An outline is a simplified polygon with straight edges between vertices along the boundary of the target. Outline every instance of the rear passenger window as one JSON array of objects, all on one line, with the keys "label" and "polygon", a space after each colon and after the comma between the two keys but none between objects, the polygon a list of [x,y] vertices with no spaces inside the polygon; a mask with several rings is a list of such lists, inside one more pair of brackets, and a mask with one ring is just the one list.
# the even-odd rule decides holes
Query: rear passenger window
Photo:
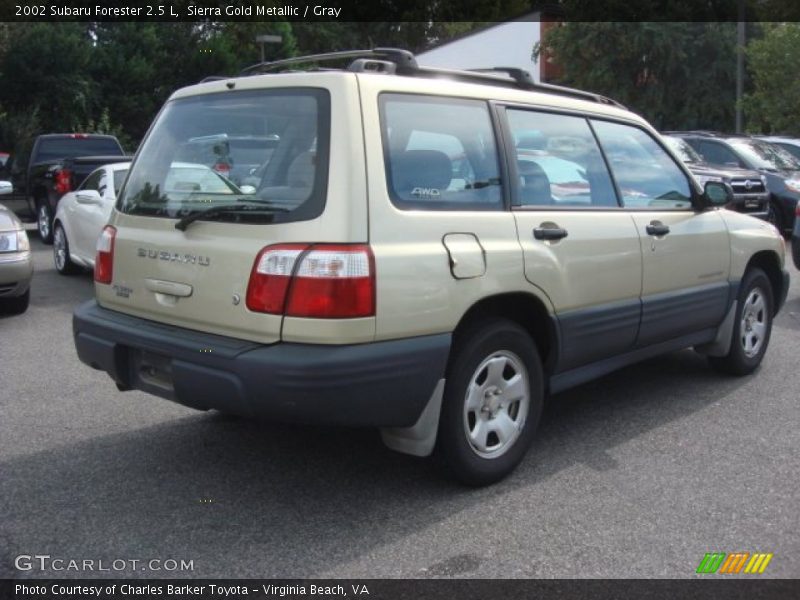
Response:
[{"label": "rear passenger window", "polygon": [[382,132],[387,183],[392,203],[404,209],[451,210],[489,210],[502,208],[502,192],[496,142],[487,104],[482,101],[417,96],[401,94],[382,94],[380,101]]},{"label": "rear passenger window", "polygon": [[603,121],[593,121],[592,123],[608,161],[622,198],[624,206],[631,208],[683,209],[691,208],[691,191],[687,177],[670,156],[648,133],[636,127]]},{"label": "rear passenger window", "polygon": [[521,206],[569,206],[580,207],[601,206],[614,207],[618,206],[613,184],[589,125],[584,118],[525,110],[507,109],[507,116],[513,144],[515,148],[518,179],[515,203]]}]

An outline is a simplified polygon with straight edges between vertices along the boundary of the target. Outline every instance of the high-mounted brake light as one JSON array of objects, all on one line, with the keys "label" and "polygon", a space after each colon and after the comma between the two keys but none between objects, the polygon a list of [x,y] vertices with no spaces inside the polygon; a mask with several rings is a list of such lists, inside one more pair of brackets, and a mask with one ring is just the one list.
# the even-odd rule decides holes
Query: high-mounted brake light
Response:
[{"label": "high-mounted brake light", "polygon": [[98,283],[107,284],[111,283],[113,276],[113,259],[116,230],[113,226],[107,225],[103,230],[97,242],[94,275],[94,281]]},{"label": "high-mounted brake light", "polygon": [[61,194],[65,194],[71,191],[71,172],[67,169],[59,169],[55,174],[55,179],[54,177],[56,191]]},{"label": "high-mounted brake light", "polygon": [[73,139],[88,139],[89,135],[85,133],[74,133],[69,136]]},{"label": "high-mounted brake light", "polygon": [[317,318],[353,318],[375,316],[375,276],[374,259],[370,246],[361,244],[282,244],[265,247],[257,256],[251,275],[247,293],[247,307],[253,311],[296,317]]}]

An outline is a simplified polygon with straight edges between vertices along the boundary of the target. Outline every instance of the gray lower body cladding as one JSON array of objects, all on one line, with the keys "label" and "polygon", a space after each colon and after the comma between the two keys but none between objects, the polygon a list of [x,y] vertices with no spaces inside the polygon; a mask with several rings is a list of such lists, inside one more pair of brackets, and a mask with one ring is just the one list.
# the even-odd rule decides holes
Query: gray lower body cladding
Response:
[{"label": "gray lower body cladding", "polygon": [[121,389],[138,389],[198,409],[215,408],[229,413],[293,422],[356,426],[409,427],[417,421],[439,380],[443,378],[452,336],[445,334],[363,344],[335,346],[285,343],[266,345],[187,330],[107,310],[90,301],[76,308],[73,318],[74,339],[79,359],[94,368],[106,371]]}]

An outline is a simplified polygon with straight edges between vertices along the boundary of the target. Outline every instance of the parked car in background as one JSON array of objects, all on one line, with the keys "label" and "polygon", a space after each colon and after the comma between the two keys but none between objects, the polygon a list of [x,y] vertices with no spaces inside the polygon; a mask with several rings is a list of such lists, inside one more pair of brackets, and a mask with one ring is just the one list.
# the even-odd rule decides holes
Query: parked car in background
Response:
[{"label": "parked car in background", "polygon": [[[0,203],[0,313],[20,314],[26,311],[28,307],[30,298],[30,284],[33,274],[33,264],[28,237],[19,218]],[[5,196],[11,194],[13,188],[11,183],[6,181],[0,181],[0,196]]]},{"label": "parked car in background", "polygon": [[279,142],[279,138],[276,134],[264,135],[230,135],[224,133],[194,137],[187,141],[176,155],[176,160],[208,166],[237,185],[248,184],[248,178],[260,178],[261,172],[266,166]]},{"label": "parked car in background", "polygon": [[766,177],[767,187],[770,193],[769,220],[786,236],[793,228],[796,205],[800,199],[800,163],[788,152],[779,146],[747,136],[709,132],[667,132],[687,141],[703,158],[707,162],[714,166],[746,168],[758,171]]},{"label": "parked car in background", "polygon": [[779,146],[794,156],[800,162],[800,139],[787,136],[755,136],[756,138]]},{"label": "parked car in background", "polygon": [[796,211],[795,222],[792,237],[792,253],[793,261],[797,269],[800,270],[800,204],[798,204]]},{"label": "parked car in background", "polygon": [[75,191],[66,194],[60,199],[53,226],[53,253],[55,266],[58,272],[65,275],[77,272],[81,267],[93,269],[94,265],[97,240],[103,227],[107,223],[120,189],[130,166],[130,162],[124,162],[104,166],[92,172]]},{"label": "parked car in background", "polygon": [[692,174],[702,186],[709,181],[720,181],[732,186],[734,201],[726,208],[768,220],[770,195],[766,187],[766,176],[761,174],[757,171],[732,167],[711,166],[682,138],[665,134],[663,138],[670,148],[686,165]]},{"label": "parked car in background", "polygon": [[37,137],[27,161],[18,162],[15,155],[10,172],[15,191],[9,206],[20,216],[35,217],[40,238],[46,243],[52,243],[52,223],[60,197],[77,188],[89,173],[101,165],[119,161],[126,156],[116,137],[106,135],[71,133],[67,134],[48,134]]}]

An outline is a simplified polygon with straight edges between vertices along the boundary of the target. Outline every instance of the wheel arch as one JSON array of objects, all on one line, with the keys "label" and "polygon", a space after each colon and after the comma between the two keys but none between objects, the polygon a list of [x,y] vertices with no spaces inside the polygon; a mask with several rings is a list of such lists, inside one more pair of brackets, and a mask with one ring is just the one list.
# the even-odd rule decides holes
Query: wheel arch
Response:
[{"label": "wheel arch", "polygon": [[752,268],[759,268],[764,271],[768,278],[772,287],[774,307],[772,307],[773,315],[777,312],[777,305],[779,298],[783,297],[783,293],[784,279],[782,274],[780,257],[774,252],[769,250],[766,250],[755,253],[749,260],[745,268],[745,273]]},{"label": "wheel arch", "polygon": [[483,298],[475,303],[464,313],[453,331],[454,343],[460,334],[473,324],[489,317],[499,317],[508,319],[517,323],[531,335],[541,358],[545,373],[552,373],[558,358],[559,338],[557,321],[540,298],[528,292],[509,292]]}]

